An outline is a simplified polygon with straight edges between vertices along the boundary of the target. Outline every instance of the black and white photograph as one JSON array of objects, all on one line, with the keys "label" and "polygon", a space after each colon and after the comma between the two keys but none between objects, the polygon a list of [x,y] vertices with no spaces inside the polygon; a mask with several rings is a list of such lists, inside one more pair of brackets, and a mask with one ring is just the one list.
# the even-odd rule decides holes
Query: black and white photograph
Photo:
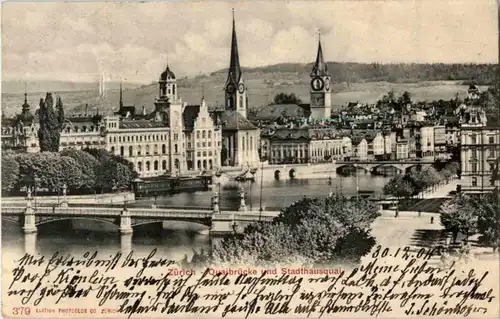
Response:
[{"label": "black and white photograph", "polygon": [[499,5],[495,0],[313,1],[25,2],[6,1],[2,4],[1,169],[2,316],[9,317],[156,318],[166,316],[204,316],[212,318],[258,318],[272,316],[303,318],[436,317],[497,318],[500,314],[500,140]]}]

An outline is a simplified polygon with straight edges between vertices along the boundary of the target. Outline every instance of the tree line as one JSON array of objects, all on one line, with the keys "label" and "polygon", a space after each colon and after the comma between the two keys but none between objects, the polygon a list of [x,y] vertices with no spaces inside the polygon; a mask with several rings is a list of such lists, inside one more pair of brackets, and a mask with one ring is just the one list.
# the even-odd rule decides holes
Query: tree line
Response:
[{"label": "tree line", "polygon": [[371,233],[371,224],[380,214],[375,206],[367,200],[361,198],[354,200],[338,195],[325,198],[304,198],[282,210],[279,216],[275,217],[271,223],[266,222],[256,223],[247,227],[242,234],[233,234],[227,236],[209,252],[195,252],[191,264],[197,266],[222,265],[237,265],[272,266],[278,264],[326,265],[359,262],[361,258],[371,251],[376,242]]},{"label": "tree line", "polygon": [[[474,83],[481,85],[490,85],[495,83],[496,75],[496,64],[459,64],[429,63],[425,64],[409,63],[390,64],[372,63],[368,64],[362,63],[349,63],[327,62],[329,72],[332,77],[332,81],[337,83],[348,82],[378,81],[397,82],[440,81],[446,80],[455,81],[474,81]],[[272,73],[297,73],[299,76],[308,77],[314,63],[303,64],[295,63],[284,63],[269,66],[254,68],[243,68],[243,72],[249,73],[253,72]],[[227,73],[226,69],[210,74],[215,75],[218,73]]]},{"label": "tree line", "polygon": [[477,196],[469,196],[462,193],[458,193],[451,199],[443,204],[440,208],[440,216],[441,222],[447,231],[452,232],[452,244],[455,244],[459,233],[463,234],[465,244],[468,244],[468,237],[476,233],[480,234],[479,242],[487,246],[492,247],[495,252],[500,246],[500,198],[497,189],[495,192],[484,194]]},{"label": "tree line", "polygon": [[65,184],[68,192],[75,194],[87,194],[108,192],[124,186],[130,187],[131,182],[139,176],[129,161],[121,157],[111,154],[105,150],[99,149],[86,149],[82,150],[66,149],[60,152],[20,153],[2,153],[2,194],[7,195],[19,195],[26,185],[30,187],[36,186],[42,192],[50,194],[58,194]]},{"label": "tree line", "polygon": [[400,174],[393,176],[383,188],[383,194],[395,197],[397,201],[396,211],[398,211],[401,199],[409,199],[409,198],[422,195],[426,191],[433,190],[438,186],[444,183],[448,183],[452,179],[459,175],[459,164],[456,162],[450,162],[439,171],[438,171],[432,166],[426,169],[421,170],[414,168],[404,175]]}]

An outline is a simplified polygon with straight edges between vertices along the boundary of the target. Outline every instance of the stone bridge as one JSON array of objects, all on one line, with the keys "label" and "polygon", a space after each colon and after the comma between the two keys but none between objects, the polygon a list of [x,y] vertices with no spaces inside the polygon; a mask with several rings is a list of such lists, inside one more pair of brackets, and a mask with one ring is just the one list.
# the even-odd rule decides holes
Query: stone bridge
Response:
[{"label": "stone bridge", "polygon": [[391,167],[396,169],[399,173],[403,174],[407,172],[414,167],[420,167],[425,168],[430,166],[435,163],[432,161],[336,161],[336,170],[346,167],[361,169],[369,173],[375,173],[378,167]]},{"label": "stone bridge", "polygon": [[[246,178],[253,178],[258,181],[262,179],[266,181],[273,180],[283,180],[305,178],[325,178],[335,174],[336,170],[336,165],[334,161],[326,163],[312,163],[278,164],[266,164],[255,167],[253,176],[249,170],[245,175]],[[235,178],[240,177],[245,170],[244,168],[225,168],[222,170],[221,183],[226,184]]]},{"label": "stone bridge", "polygon": [[3,221],[20,224],[25,233],[36,233],[38,226],[52,222],[71,219],[89,219],[114,224],[119,228],[121,234],[131,234],[136,226],[154,223],[160,223],[171,220],[192,222],[208,226],[212,235],[218,235],[235,232],[241,232],[249,224],[259,221],[271,221],[280,211],[250,211],[245,204],[245,200],[242,194],[240,208],[236,211],[220,211],[218,203],[218,199],[216,194],[213,208],[182,209],[176,208],[153,208],[83,207],[70,207],[66,205],[54,207],[35,207],[31,205],[32,200],[28,198],[26,207],[17,207],[1,206],[1,216]]}]

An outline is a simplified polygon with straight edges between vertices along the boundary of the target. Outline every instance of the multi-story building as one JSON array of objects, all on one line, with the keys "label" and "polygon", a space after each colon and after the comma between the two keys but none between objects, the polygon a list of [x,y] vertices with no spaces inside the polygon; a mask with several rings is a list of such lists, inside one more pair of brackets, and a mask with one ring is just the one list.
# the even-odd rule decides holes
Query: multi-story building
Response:
[{"label": "multi-story building", "polygon": [[[225,109],[210,112],[203,96],[199,105],[189,105],[179,97],[176,76],[169,66],[161,73],[158,83],[158,95],[154,101],[154,111],[148,114],[143,106],[141,114],[137,113],[134,106],[124,106],[121,85],[120,90],[119,110],[113,115],[88,115],[68,117],[62,127],[60,143],[60,149],[69,148],[80,149],[90,147],[96,147],[106,149],[116,155],[124,157],[133,163],[140,176],[145,177],[162,175],[168,172],[182,174],[192,171],[212,170],[222,165],[241,166],[253,165],[259,162],[259,154],[260,134],[258,129],[246,119],[248,103],[247,91],[240,68],[234,17],[233,22],[230,65],[225,88],[226,97]],[[39,124],[38,117],[32,114],[25,96],[21,114],[11,119],[2,118],[2,147],[17,147],[29,152],[39,152],[38,133]]]},{"label": "multi-story building", "polygon": [[432,159],[434,158],[435,147],[434,146],[435,131],[434,126],[425,125],[420,128],[418,136],[419,140],[419,148],[418,152],[417,157],[421,158]]},{"label": "multi-story building", "polygon": [[270,164],[293,163],[307,163],[305,162],[315,163],[326,162],[334,160],[343,160],[352,156],[352,144],[350,138],[331,128],[303,127],[305,128],[288,129],[277,129],[269,136],[270,150]]},{"label": "multi-story building", "polygon": [[500,143],[500,127],[494,125],[488,124],[484,110],[479,107],[469,107],[462,113],[461,120],[460,142],[461,146],[461,188],[464,192],[475,193],[490,191],[500,186],[499,181],[493,180],[492,176],[497,164],[497,160],[500,155],[499,151]]},{"label": "multi-story building", "polygon": [[352,159],[360,161],[363,161],[368,159],[368,143],[364,137],[360,136],[355,136],[352,138],[352,142],[353,154]]},{"label": "multi-story building", "polygon": [[434,136],[433,140],[434,146],[434,153],[436,158],[440,158],[444,160],[448,158],[447,141],[446,127],[444,125],[434,126]]}]

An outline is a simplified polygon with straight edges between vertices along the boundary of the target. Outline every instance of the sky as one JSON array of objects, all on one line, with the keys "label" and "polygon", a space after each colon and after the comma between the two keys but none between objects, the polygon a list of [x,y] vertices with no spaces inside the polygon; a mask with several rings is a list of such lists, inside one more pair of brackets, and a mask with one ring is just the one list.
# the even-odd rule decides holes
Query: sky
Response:
[{"label": "sky", "polygon": [[219,2],[215,1],[195,2],[180,1],[165,3],[146,3],[2,3],[2,74],[4,80],[39,80],[96,81],[102,73],[110,80],[123,79],[127,81],[149,83],[156,80],[168,62],[178,77],[207,73],[226,68],[229,64],[232,8],[234,7],[241,66],[249,67],[292,62],[308,63],[315,59],[319,31],[326,61],[348,62],[385,63],[397,62],[498,63],[498,13],[496,0],[389,0],[385,1],[333,1]]}]

